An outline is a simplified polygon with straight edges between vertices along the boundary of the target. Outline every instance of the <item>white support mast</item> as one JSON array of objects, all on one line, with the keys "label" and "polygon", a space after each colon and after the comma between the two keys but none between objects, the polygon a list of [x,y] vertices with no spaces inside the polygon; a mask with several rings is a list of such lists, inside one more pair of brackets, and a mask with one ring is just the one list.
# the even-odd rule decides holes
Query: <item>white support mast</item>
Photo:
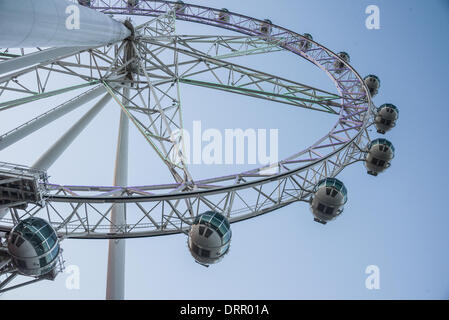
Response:
[{"label": "white support mast", "polygon": [[126,38],[132,33],[121,23],[102,13],[66,0],[1,0],[0,5],[0,48],[48,47],[99,46],[117,42]]},{"label": "white support mast", "polygon": [[[106,299],[111,300],[124,300],[125,274],[125,239],[109,239],[109,245],[107,279]],[[119,186],[126,186],[128,178],[128,150],[129,122],[127,115],[122,110],[120,114],[120,121],[116,157],[115,168],[114,185]],[[125,203],[116,203],[111,211],[111,232],[121,232],[118,226],[123,226],[125,223]],[[129,89],[123,88],[123,105],[128,104],[129,93]]]}]

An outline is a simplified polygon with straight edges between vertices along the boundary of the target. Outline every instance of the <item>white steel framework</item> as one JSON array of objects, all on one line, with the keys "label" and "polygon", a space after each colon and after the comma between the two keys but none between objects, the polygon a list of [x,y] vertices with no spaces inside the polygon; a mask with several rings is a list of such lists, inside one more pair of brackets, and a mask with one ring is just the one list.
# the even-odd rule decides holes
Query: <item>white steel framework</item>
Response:
[{"label": "white steel framework", "polygon": [[[0,49],[0,111],[82,88],[86,91],[5,133],[0,136],[0,151],[95,98],[105,96],[35,163],[34,168],[48,170],[51,165],[110,99],[121,109],[120,128],[117,149],[115,177],[113,186],[82,186],[49,182],[44,179],[39,181],[44,191],[45,206],[31,203],[21,214],[12,208],[0,218],[0,231],[8,232],[18,220],[33,216],[41,216],[50,222],[62,238],[87,238],[110,239],[110,262],[108,274],[123,274],[124,265],[116,261],[124,259],[124,238],[157,236],[186,232],[196,216],[207,210],[219,211],[233,223],[258,216],[298,201],[308,201],[317,182],[326,177],[335,177],[348,165],[364,159],[365,147],[370,140],[367,129],[373,122],[374,109],[368,89],[360,76],[350,65],[324,46],[297,33],[273,24],[267,29],[261,28],[265,21],[230,12],[226,21],[218,19],[221,10],[188,4],[157,0],[140,1],[134,7],[121,0],[94,0],[86,10],[113,15],[136,15],[148,17],[148,22],[131,28],[128,20],[129,33],[113,43],[96,43],[77,47],[41,49]],[[182,148],[175,147],[183,141],[171,139],[173,132],[183,128],[180,83],[233,93],[335,115],[336,122],[329,132],[310,146],[272,165],[224,176],[198,180],[192,177],[184,160]],[[233,58],[245,55],[267,54],[276,51],[287,51],[314,64],[329,76],[336,86],[336,94],[232,62]],[[136,127],[170,172],[174,181],[161,185],[128,186],[126,177],[128,123]],[[233,36],[211,35],[185,35],[177,33],[175,27],[176,19],[227,29],[236,32]],[[122,298],[123,284],[121,280],[114,284],[108,282],[107,298]],[[61,87],[61,77],[76,85]],[[336,70],[336,60],[344,67]]]},{"label": "white steel framework", "polygon": [[[263,21],[231,13],[229,22],[224,24],[215,18],[220,10],[185,4],[182,13],[178,14],[173,10],[176,3],[167,1],[142,1],[132,10],[127,9],[126,1],[92,1],[91,8],[111,14],[146,15],[151,17],[147,23],[137,27],[132,40],[126,40],[110,46],[90,48],[64,58],[57,58],[3,76],[0,83],[3,96],[9,91],[24,97],[2,101],[1,108],[10,108],[73,89],[73,87],[54,90],[49,89],[52,75],[63,75],[80,83],[76,88],[92,86],[89,90],[0,136],[0,147],[4,148],[105,92],[109,94],[156,152],[172,174],[175,182],[161,185],[125,186],[77,186],[47,183],[47,206],[43,209],[32,206],[23,213],[22,217],[41,215],[48,218],[62,236],[72,238],[115,238],[140,237],[185,232],[196,215],[205,210],[212,209],[225,213],[232,223],[269,212],[294,202],[308,199],[316,182],[324,177],[334,177],[347,165],[364,157],[363,151],[369,139],[367,129],[373,119],[373,107],[362,79],[352,67],[342,60],[345,70],[336,72],[334,62],[341,59],[322,45],[310,40],[311,46],[304,46],[304,36],[272,24],[271,34],[261,34],[258,27]],[[267,167],[211,179],[194,180],[183,162],[174,163],[173,152],[182,152],[170,138],[172,131],[182,128],[181,105],[178,85],[182,83],[230,92],[336,115],[337,121],[328,133],[311,146],[273,165],[275,173],[267,174]],[[233,63],[231,58],[242,55],[262,54],[276,50],[287,50],[313,63],[326,72],[336,85],[337,94]],[[204,23],[233,30],[245,34],[233,36],[175,35],[175,19]],[[111,211],[122,204],[131,213],[122,224],[113,223],[108,217]],[[2,51],[2,59],[7,62],[28,54],[23,50],[6,49]],[[6,214],[0,221],[2,230],[7,230],[14,225],[12,218]],[[27,75],[34,78],[34,87],[24,86],[20,80]],[[172,51],[172,61],[161,61],[167,51]],[[133,56],[125,61],[125,50],[133,52]],[[131,70],[134,79],[120,77]],[[122,94],[123,89],[129,90],[129,98]]]}]

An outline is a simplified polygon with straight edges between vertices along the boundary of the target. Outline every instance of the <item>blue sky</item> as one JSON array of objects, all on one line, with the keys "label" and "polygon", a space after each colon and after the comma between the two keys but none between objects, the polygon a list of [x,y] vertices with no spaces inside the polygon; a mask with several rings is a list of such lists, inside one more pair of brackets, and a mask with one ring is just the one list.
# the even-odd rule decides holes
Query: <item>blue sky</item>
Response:
[{"label": "blue sky", "polygon": [[[346,168],[338,177],[346,184],[349,199],[342,216],[325,226],[314,222],[311,214],[305,203],[297,203],[258,218],[232,225],[233,237],[230,252],[222,262],[207,269],[195,263],[187,250],[187,238],[183,235],[127,240],[126,267],[126,299],[449,299],[449,213],[446,205],[447,193],[446,149],[448,108],[447,101],[449,65],[446,61],[449,50],[449,2],[445,0],[415,1],[353,1],[349,0],[289,1],[258,0],[192,1],[196,4],[214,7],[226,7],[230,10],[258,18],[270,18],[274,23],[301,33],[311,33],[315,40],[335,52],[346,51],[351,55],[351,65],[363,76],[372,72],[381,78],[380,92],[374,99],[376,106],[390,101],[400,109],[399,125],[385,136],[396,147],[396,155],[389,170],[377,177],[369,176],[361,163]],[[314,141],[329,129],[335,119],[240,96],[236,97],[202,89],[186,87],[183,95],[186,128],[199,118],[207,128],[279,128],[280,156],[286,156]],[[106,283],[107,240],[68,240],[63,242],[65,265],[77,265],[80,269],[80,290],[69,290],[64,286],[68,274],[62,274],[53,282],[44,282],[3,294],[3,299],[104,299]],[[112,183],[113,161],[98,163],[90,151],[113,160],[117,126],[104,124],[105,120],[118,123],[118,109],[109,108],[79,138],[49,172],[55,179],[64,183],[82,183],[84,177],[106,184]],[[274,54],[270,57],[243,61],[254,67],[326,89],[332,88],[332,82],[317,70],[293,57]],[[63,133],[69,119],[63,119],[22,142],[0,152],[1,160],[30,164],[54,141],[56,129]],[[132,184],[145,183],[148,175],[157,183],[166,178],[155,169],[161,166],[150,152],[139,151],[139,156],[130,160],[130,178]],[[224,166],[193,166],[192,171],[197,177],[239,171],[243,168]],[[365,8],[372,3],[380,8],[380,30],[365,29]],[[376,264],[380,269],[380,290],[365,289],[365,267]],[[83,177],[67,172],[68,166],[83,168]],[[180,24],[178,31],[193,32],[198,28]],[[130,149],[137,150],[141,144],[137,138],[131,140]],[[35,111],[25,105],[28,119]],[[88,109],[80,108],[72,116],[79,116]],[[4,118],[0,123],[6,127],[10,125]],[[6,117],[18,117],[12,110]],[[43,109],[49,104],[41,103]],[[372,137],[378,136],[373,130]]]}]

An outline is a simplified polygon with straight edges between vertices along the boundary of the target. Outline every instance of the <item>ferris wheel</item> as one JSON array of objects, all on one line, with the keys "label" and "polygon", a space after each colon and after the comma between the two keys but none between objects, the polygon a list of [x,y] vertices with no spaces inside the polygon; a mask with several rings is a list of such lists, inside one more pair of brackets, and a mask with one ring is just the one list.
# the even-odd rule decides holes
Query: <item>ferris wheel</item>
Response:
[{"label": "ferris wheel", "polygon": [[[389,167],[395,152],[392,143],[383,138],[371,140],[368,129],[373,125],[379,134],[384,134],[395,126],[400,111],[389,102],[376,108],[372,100],[380,88],[380,79],[373,74],[362,78],[349,63],[351,58],[347,52],[335,53],[315,41],[309,33],[300,34],[277,25],[266,19],[257,19],[226,10],[189,4],[180,1],[144,0],[82,0],[70,2],[65,0],[3,0],[0,4],[0,80],[0,112],[43,99],[84,91],[5,132],[0,132],[0,150],[5,149],[76,109],[98,98],[94,105],[30,166],[0,162],[0,260],[0,293],[44,279],[54,279],[63,269],[61,241],[65,239],[109,239],[107,299],[124,299],[125,239],[184,233],[194,260],[205,267],[218,262],[229,252],[232,234],[231,224],[267,213],[299,201],[307,202],[315,222],[326,224],[341,214],[348,197],[345,185],[336,177],[346,166],[363,161],[369,175],[377,175]],[[186,164],[183,136],[183,110],[181,85],[212,89],[333,115],[336,123],[311,145],[275,163],[242,172],[204,179],[195,179]],[[50,181],[47,174],[53,164],[108,103],[121,108],[113,185],[69,185],[70,181]],[[262,54],[267,54],[282,50],[314,64],[332,80],[336,89],[334,93],[235,63],[232,58]],[[130,127],[135,127],[174,179],[164,184],[128,185],[128,139]],[[230,30],[232,35],[186,35],[176,29],[177,20]],[[145,23],[138,25],[132,24],[131,16],[145,17]],[[17,275],[26,279],[20,284],[7,287]]]}]

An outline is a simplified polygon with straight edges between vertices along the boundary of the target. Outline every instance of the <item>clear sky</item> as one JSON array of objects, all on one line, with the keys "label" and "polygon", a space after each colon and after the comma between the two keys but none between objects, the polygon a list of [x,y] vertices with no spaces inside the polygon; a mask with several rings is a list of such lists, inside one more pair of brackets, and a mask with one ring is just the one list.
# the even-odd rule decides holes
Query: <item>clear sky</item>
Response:
[{"label": "clear sky", "polygon": [[[233,236],[230,253],[219,264],[206,268],[196,264],[187,249],[187,238],[182,235],[126,240],[126,299],[449,299],[449,214],[446,202],[448,189],[447,160],[448,116],[447,101],[449,66],[446,60],[449,52],[449,1],[373,0],[369,1],[339,0],[295,1],[291,0],[191,1],[192,3],[221,8],[259,18],[270,18],[274,23],[300,33],[311,33],[315,40],[335,52],[346,51],[351,55],[351,64],[362,76],[374,72],[381,80],[380,92],[374,99],[376,106],[390,101],[400,109],[399,125],[385,136],[396,147],[396,155],[389,170],[377,177],[369,176],[361,163],[348,167],[338,177],[346,184],[349,199],[342,216],[324,226],[314,222],[306,203],[297,203],[260,217],[232,225]],[[183,93],[186,127],[191,127],[193,120],[201,120],[205,128],[279,128],[279,146],[281,158],[305,147],[327,131],[335,119],[245,97],[230,95],[204,89],[185,87]],[[71,184],[84,183],[111,184],[118,120],[118,108],[112,106],[101,114],[49,171],[56,182]],[[67,240],[63,242],[65,264],[80,267],[80,290],[68,290],[65,285],[68,274],[62,274],[53,282],[47,281],[3,294],[2,299],[101,299],[105,298],[107,250],[107,240]],[[327,77],[297,58],[276,53],[269,57],[239,60],[253,67],[329,90],[333,85]],[[20,143],[0,152],[2,161],[30,164],[63,133],[71,118],[77,118],[88,109],[84,107]],[[130,149],[130,184],[163,182],[166,177],[159,173],[161,165],[151,152],[141,150],[141,138],[133,130]],[[60,100],[55,99],[32,106],[24,106],[24,111],[11,110],[0,122],[3,128],[14,127],[10,120],[22,117],[21,123],[32,116],[39,107],[42,112]],[[204,177],[239,171],[244,167],[218,166],[191,166],[194,175]],[[368,30],[365,26],[365,8],[372,3],[380,8],[380,30]],[[365,286],[365,267],[376,264],[380,270],[380,290],[368,290]],[[202,30],[180,23],[178,33],[187,33]],[[222,30],[214,29],[208,31],[226,34]]]}]

